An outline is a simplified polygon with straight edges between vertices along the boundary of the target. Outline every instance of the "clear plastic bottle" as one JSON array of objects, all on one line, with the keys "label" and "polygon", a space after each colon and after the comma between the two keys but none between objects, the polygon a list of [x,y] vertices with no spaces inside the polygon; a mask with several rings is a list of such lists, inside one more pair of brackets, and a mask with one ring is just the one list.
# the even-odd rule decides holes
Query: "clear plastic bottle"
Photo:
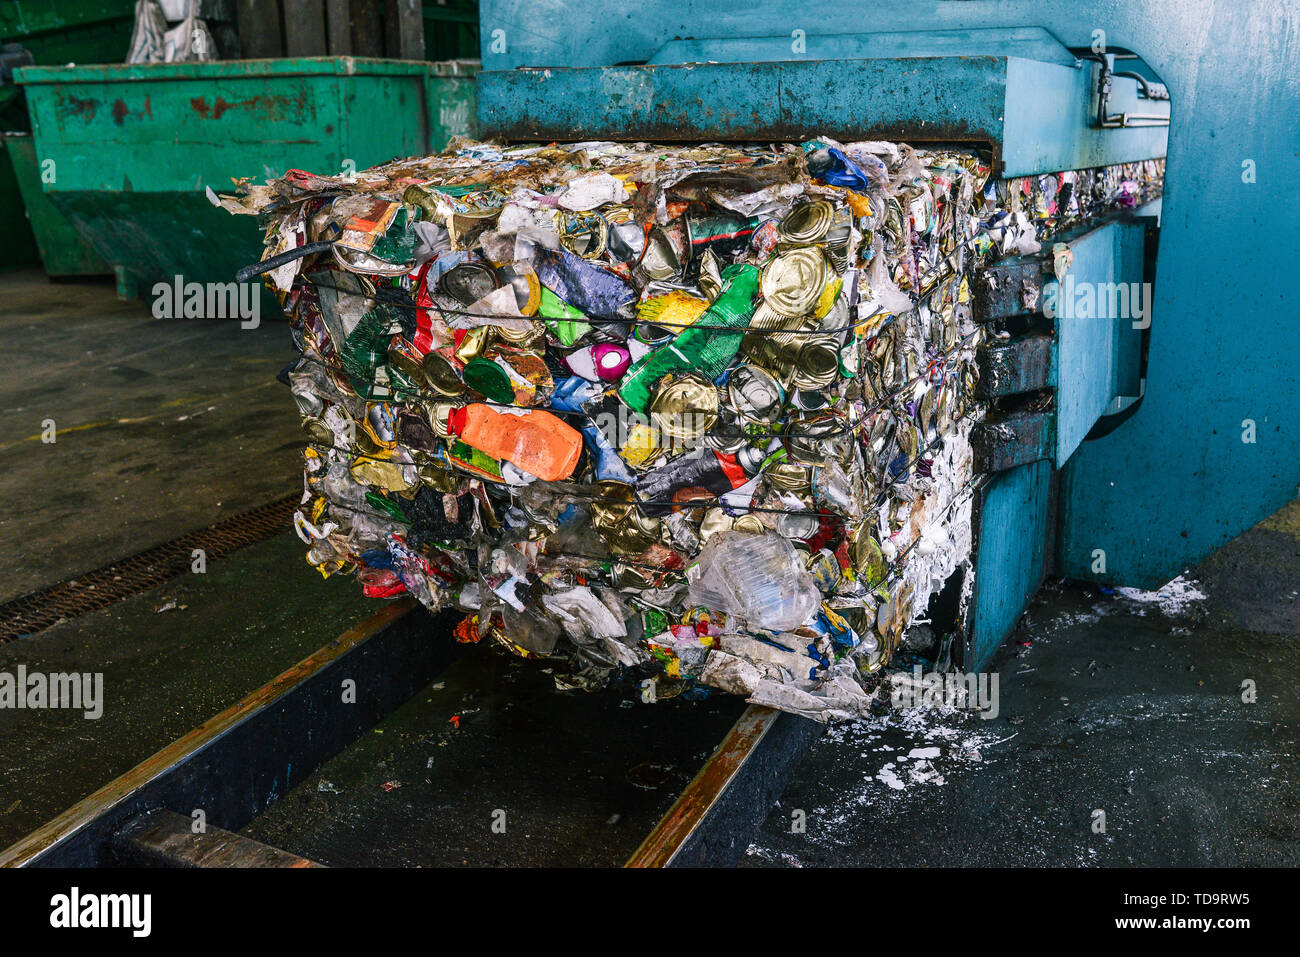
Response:
[{"label": "clear plastic bottle", "polygon": [[693,604],[725,613],[744,625],[778,632],[792,630],[803,623],[820,608],[821,595],[798,553],[786,539],[772,532],[754,533],[739,531],[723,531],[711,535],[691,571],[688,600]]}]

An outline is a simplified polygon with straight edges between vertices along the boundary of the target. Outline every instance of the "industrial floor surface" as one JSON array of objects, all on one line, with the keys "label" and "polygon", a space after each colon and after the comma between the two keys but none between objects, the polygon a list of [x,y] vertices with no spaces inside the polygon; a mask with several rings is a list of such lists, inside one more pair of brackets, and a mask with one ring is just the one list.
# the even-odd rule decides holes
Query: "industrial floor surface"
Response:
[{"label": "industrial floor surface", "polygon": [[[861,725],[834,729],[814,747],[749,847],[747,866],[1300,866],[1300,601],[1300,505],[1292,503],[1158,592],[1105,593],[1076,583],[1051,583],[1039,591],[1017,630],[992,665],[999,673],[998,716],[987,720],[966,711],[909,710]],[[796,810],[806,829],[792,834]]]},{"label": "industrial floor surface", "polygon": [[[1300,505],[1292,503],[1158,593],[1102,593],[1094,588],[1054,582],[1042,589],[999,659],[999,716],[988,721],[963,713],[913,711],[831,731],[813,750],[755,837],[744,865],[991,865],[1127,866],[1300,864],[1300,699],[1293,688],[1300,661]],[[9,458],[0,475],[0,533],[9,561],[0,567],[0,602],[289,494],[299,486],[298,416],[275,374],[292,356],[287,331],[273,320],[249,331],[235,323],[154,319],[141,303],[119,304],[107,283],[51,284],[36,273],[0,275],[0,354],[7,364],[0,390],[0,446]],[[0,647],[0,670],[103,671],[106,709],[98,721],[65,711],[0,711],[0,848],[9,844],[378,609],[348,582],[321,580],[302,560],[298,539],[285,533],[213,563],[205,575],[192,575]],[[541,693],[529,697],[532,719],[486,695],[501,717],[481,736],[484,763],[509,755],[500,729],[560,721],[575,706]],[[418,766],[373,739],[336,768],[360,785],[384,776],[390,761],[409,779],[437,774],[438,762]],[[671,718],[677,737],[660,750],[680,757],[665,779],[676,783],[698,753],[695,738]],[[432,712],[417,702],[391,725],[427,744]],[[556,770],[556,792],[534,789],[536,807],[567,799],[579,779]],[[357,834],[380,843],[395,840],[391,827],[352,815]],[[572,861],[617,860],[612,847],[569,848]],[[281,813],[255,825],[270,834],[304,833]],[[456,755],[456,774],[473,776],[473,755]],[[331,809],[338,798],[327,787],[310,807]],[[40,441],[48,418],[57,424],[54,444]],[[323,769],[314,785],[342,786]],[[323,828],[310,839],[328,845],[336,838]],[[381,811],[373,793],[359,812]],[[405,859],[397,847],[373,860]],[[449,829],[447,862],[458,860]],[[643,817],[661,796],[638,804]],[[599,827],[582,839],[600,843]]]},{"label": "industrial floor surface", "polygon": [[119,302],[110,280],[51,282],[41,272],[0,273],[0,450],[6,466],[0,470],[0,539],[8,544],[7,562],[0,564],[0,602],[68,578],[293,492],[300,466],[299,415],[275,376],[295,355],[284,321],[271,318],[248,330],[234,320],[156,319],[142,302]]},{"label": "industrial floor surface", "polygon": [[241,831],[243,835],[328,866],[486,866],[619,867],[632,855],[745,709],[743,699],[715,694],[702,701],[671,699],[647,706],[638,700],[635,685],[589,694],[556,695],[551,677],[535,665],[478,645],[369,733],[304,779]]}]

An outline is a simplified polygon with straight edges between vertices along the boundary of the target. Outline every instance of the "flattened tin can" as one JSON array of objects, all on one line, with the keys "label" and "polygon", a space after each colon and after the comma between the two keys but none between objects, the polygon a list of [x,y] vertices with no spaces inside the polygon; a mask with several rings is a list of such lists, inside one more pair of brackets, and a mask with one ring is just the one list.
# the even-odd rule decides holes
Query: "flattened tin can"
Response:
[{"label": "flattened tin can", "polygon": [[779,314],[788,317],[803,317],[813,311],[831,275],[830,266],[821,250],[816,247],[800,247],[780,253],[765,264],[762,269],[760,285],[766,303]]},{"label": "flattened tin can", "polygon": [[831,227],[834,216],[834,209],[828,201],[819,199],[794,207],[778,225],[778,238],[781,243],[793,246],[804,246],[818,243],[825,239]]},{"label": "flattened tin can", "polygon": [[661,386],[650,406],[652,420],[661,433],[680,442],[689,442],[701,436],[717,422],[719,411],[718,390],[708,381],[696,376],[688,375]]}]

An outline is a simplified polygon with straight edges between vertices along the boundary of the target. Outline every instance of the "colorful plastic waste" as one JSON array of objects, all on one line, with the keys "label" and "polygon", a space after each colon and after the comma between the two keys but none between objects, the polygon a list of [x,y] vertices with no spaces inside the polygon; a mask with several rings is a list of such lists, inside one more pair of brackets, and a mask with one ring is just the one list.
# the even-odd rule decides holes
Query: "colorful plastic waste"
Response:
[{"label": "colorful plastic waste", "polygon": [[355,574],[370,595],[412,594],[429,607],[464,610],[456,640],[489,640],[520,656],[545,660],[561,689],[596,688],[630,674],[656,682],[658,699],[710,685],[823,721],[865,714],[874,674],[892,659],[907,628],[958,570],[965,570],[962,601],[970,599],[974,472],[970,433],[986,410],[974,397],[976,348],[985,332],[971,315],[970,278],[991,257],[1030,250],[1100,204],[1129,203],[1160,171],[1142,165],[1002,182],[975,151],[913,149],[902,143],[838,143],[824,138],[800,144],[668,146],[598,142],[507,147],[457,140],[440,156],[397,160],[346,178],[293,172],[221,200],[233,213],[260,212],[267,227],[265,279],[283,300],[300,358],[288,376],[307,433],[305,491],[295,525],[322,575]]}]

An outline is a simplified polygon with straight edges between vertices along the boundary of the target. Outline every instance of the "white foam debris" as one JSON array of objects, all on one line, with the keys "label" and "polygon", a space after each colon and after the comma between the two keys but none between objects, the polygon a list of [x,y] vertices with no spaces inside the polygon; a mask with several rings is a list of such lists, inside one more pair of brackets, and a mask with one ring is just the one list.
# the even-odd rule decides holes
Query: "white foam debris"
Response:
[{"label": "white foam debris", "polygon": [[918,761],[909,768],[909,775],[910,783],[917,784],[926,784],[943,785],[945,780],[941,772],[928,761]]},{"label": "white foam debris", "polygon": [[876,774],[875,778],[894,790],[903,790],[907,787],[904,781],[894,772],[895,764],[891,762],[884,765]]},{"label": "white foam debris", "polygon": [[1103,615],[1108,613],[1109,609],[1093,609],[1089,612],[1065,612],[1056,616],[1051,620],[1053,624],[1059,627],[1093,624],[1100,622]]},{"label": "white foam debris", "polygon": [[1208,595],[1201,591],[1197,583],[1187,578],[1185,574],[1177,577],[1158,590],[1150,591],[1127,587],[1115,588],[1116,595],[1130,601],[1146,605],[1155,605],[1159,611],[1168,616],[1175,617],[1185,613],[1196,603],[1207,599]]},{"label": "white foam debris", "polygon": [[[920,784],[944,785],[945,777],[931,762],[941,756],[943,750],[938,747],[912,748],[906,755],[900,753],[895,756],[894,760],[884,765],[873,777],[894,791],[902,791],[913,785]],[[903,765],[902,770],[906,777],[900,775],[896,769],[899,765]]]},{"label": "white foam debris", "polygon": [[750,844],[745,851],[748,856],[758,857],[767,861],[776,862],[788,867],[801,868],[805,865],[794,855],[773,850],[757,844]]},{"label": "white foam debris", "polygon": [[[886,758],[878,770],[865,776],[861,790],[845,797],[848,805],[860,807],[906,792],[916,785],[945,785],[944,770],[953,766],[978,765],[985,761],[984,752],[1010,739],[1014,734],[1000,738],[973,718],[971,713],[948,707],[934,708],[896,709],[861,720],[830,726],[821,746],[837,746],[873,763]],[[818,818],[828,825],[843,823],[851,814],[830,814],[827,809],[820,809]],[[899,732],[912,739],[901,747],[885,738]]]}]

